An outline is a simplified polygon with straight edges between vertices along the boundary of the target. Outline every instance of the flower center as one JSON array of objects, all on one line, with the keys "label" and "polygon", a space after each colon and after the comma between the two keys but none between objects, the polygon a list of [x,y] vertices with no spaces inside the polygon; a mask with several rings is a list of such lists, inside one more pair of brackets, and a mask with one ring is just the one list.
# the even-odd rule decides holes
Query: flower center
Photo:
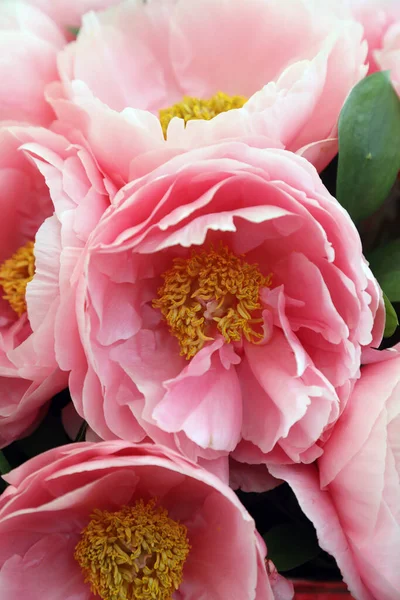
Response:
[{"label": "flower center", "polygon": [[163,274],[164,283],[158,290],[158,298],[153,301],[153,307],[160,309],[169,327],[170,331],[179,341],[182,355],[188,359],[192,358],[217,331],[221,333],[227,342],[240,341],[243,334],[249,342],[255,343],[263,338],[263,333],[260,325],[262,322],[259,298],[260,288],[271,285],[271,274],[267,278],[261,274],[257,264],[249,264],[221,245],[218,251],[212,248],[208,251],[195,252],[187,259],[175,258],[171,269]]},{"label": "flower center", "polygon": [[74,556],[82,569],[86,582],[90,583],[92,592],[104,600],[171,600],[174,592],[181,585],[183,567],[190,549],[187,537],[187,527],[169,518],[168,511],[161,507],[157,507],[154,499],[145,504],[141,499],[133,506],[123,506],[119,511],[113,512],[95,510],[88,525],[83,529],[80,540],[76,547]]},{"label": "flower center", "polygon": [[4,292],[3,299],[7,300],[14,311],[20,316],[27,311],[25,296],[27,284],[32,280],[35,270],[34,242],[30,241],[20,248],[8,259],[3,262],[0,266],[0,284],[3,288]]},{"label": "flower center", "polygon": [[172,106],[159,111],[159,116],[165,139],[169,123],[173,117],[179,117],[184,119],[185,124],[190,120],[210,120],[219,114],[234,109],[241,108],[248,99],[242,96],[230,96],[221,92],[218,92],[209,99],[204,100],[193,97],[185,96],[181,102],[177,103]]}]

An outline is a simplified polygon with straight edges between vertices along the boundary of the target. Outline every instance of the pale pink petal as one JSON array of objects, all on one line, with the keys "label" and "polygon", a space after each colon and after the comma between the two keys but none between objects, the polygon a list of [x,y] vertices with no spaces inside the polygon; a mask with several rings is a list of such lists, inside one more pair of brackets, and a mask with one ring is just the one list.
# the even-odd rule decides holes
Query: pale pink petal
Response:
[{"label": "pale pink petal", "polygon": [[288,148],[292,150],[297,150],[315,141],[335,137],[337,129],[337,121],[342,107],[349,92],[356,83],[366,75],[368,66],[364,64],[367,51],[367,43],[361,43],[363,31],[361,26],[350,21],[347,21],[340,25],[335,32],[327,36],[325,40],[318,58],[321,62],[325,62],[325,77],[321,73],[324,83],[323,88],[317,98],[310,122],[304,122],[302,129],[295,136]]},{"label": "pale pink petal", "polygon": [[121,0],[58,0],[55,2],[52,0],[27,0],[30,5],[38,7],[41,11],[49,16],[60,28],[68,33],[68,28],[73,27],[80,27],[82,15],[91,10],[100,10],[105,9],[114,4],[117,4]]},{"label": "pale pink petal", "polygon": [[0,10],[0,31],[10,31],[14,30],[35,35],[35,36],[52,44],[57,48],[61,48],[65,43],[65,38],[62,32],[48,15],[38,7],[34,7],[30,1],[10,0],[4,0],[1,5]]},{"label": "pale pink petal", "polygon": [[[322,34],[322,29],[314,28],[313,15],[307,3],[289,0],[283,4],[270,1],[258,0],[238,1],[233,11],[229,0],[222,0],[216,4],[208,0],[204,0],[191,7],[185,2],[178,3],[173,25],[174,35],[171,46],[171,56],[177,76],[186,94],[205,98],[220,90],[229,94],[251,95],[278,75],[294,56],[299,56],[308,52],[312,43],[317,44]],[[218,56],[213,69],[209,68],[209,56]],[[286,45],[281,43],[283,36],[292,42]],[[298,27],[301,27],[302,35],[298,35]],[[242,52],[243,44],[247,49],[246,53]],[[181,56],[185,56],[186,60],[182,61]],[[280,51],[276,52],[278,46]]]},{"label": "pale pink petal", "polygon": [[138,109],[128,108],[119,113],[111,109],[96,98],[85,84],[80,81],[75,81],[71,87],[71,100],[60,95],[60,90],[54,86],[48,88],[47,98],[60,120],[81,131],[87,140],[104,172],[119,186],[130,180],[130,164],[137,156],[163,147],[165,143],[159,121],[155,116]]},{"label": "pale pink petal", "polygon": [[[300,454],[313,445],[313,441],[319,437],[330,417],[335,398],[333,391],[315,374],[309,369],[303,377],[296,377],[296,368],[291,349],[280,332],[276,331],[271,341],[264,346],[246,345],[246,358],[253,375],[264,391],[266,406],[258,408],[261,414],[268,415],[268,404],[270,403],[278,409],[279,421],[270,428],[275,434],[274,444],[279,440],[282,447],[294,461],[299,461]],[[253,402],[250,394],[244,403],[244,423],[246,423],[246,413],[248,409],[248,418],[255,429],[250,436],[247,432],[243,433],[243,437],[256,444],[264,452],[270,451],[274,445],[267,445],[263,429],[268,431],[268,425],[266,421],[259,429],[260,415],[255,419],[250,416],[255,409],[257,394]],[[286,439],[290,430],[292,435]]]},{"label": "pale pink petal", "polygon": [[314,165],[318,172],[320,172],[325,168],[335,155],[337,152],[338,142],[337,138],[329,138],[323,140],[311,143],[298,149],[296,153],[305,158]]},{"label": "pale pink petal", "polygon": [[[212,596],[217,600],[225,600],[226,594],[233,597],[237,593],[239,598],[246,597],[247,591],[257,579],[257,569],[256,548],[249,552],[250,548],[244,548],[239,541],[248,537],[247,530],[253,526],[252,522],[244,519],[235,517],[235,511],[215,493],[207,498],[200,514],[191,521],[189,530],[191,535],[197,538],[195,546],[192,550],[185,566],[185,579],[180,587],[180,591],[185,599],[192,600],[200,598],[204,591],[204,581],[207,581],[207,588],[212,590]],[[234,545],[238,550],[233,559],[228,551],[228,538],[230,548]],[[218,558],[216,562],[210,562],[210,547]],[[238,581],[234,574],[239,568],[241,575]],[[202,573],[204,580],[199,580],[198,573]]]},{"label": "pale pink petal", "polygon": [[363,582],[360,576],[358,564],[342,526],[334,503],[328,491],[322,491],[319,486],[318,471],[314,465],[271,466],[270,471],[272,475],[285,481],[291,486],[303,511],[313,523],[317,531],[319,544],[322,549],[333,555],[352,594],[358,600],[375,600]]},{"label": "pale pink petal", "polygon": [[39,541],[34,544],[20,557],[17,553],[5,561],[0,571],[0,585],[2,593],[11,598],[28,598],[31,600],[91,600],[92,595],[89,587],[84,584],[82,574],[73,556],[74,548],[77,542],[76,536],[60,533],[42,537]]},{"label": "pale pink petal", "polygon": [[52,372],[48,372],[45,380],[41,382],[33,382],[19,378],[0,377],[0,391],[2,399],[2,405],[0,409],[0,447],[6,446],[23,435],[24,433],[29,434],[30,430],[34,428],[44,416],[47,410],[47,402],[55,395],[67,386],[67,375],[56,369]]},{"label": "pale pink petal", "polygon": [[242,463],[230,458],[229,463],[229,483],[231,488],[235,490],[240,489],[245,492],[260,492],[258,493],[269,491],[280,485],[282,481],[272,476],[265,465],[253,465]]},{"label": "pale pink petal", "polygon": [[[184,431],[189,438],[197,443],[200,447],[228,451],[233,450],[239,439],[242,416],[242,399],[239,380],[233,367],[225,367],[221,365],[220,359],[217,353],[224,342],[220,339],[209,346],[203,348],[175,380],[164,382],[167,392],[153,412],[153,417],[159,426],[166,431],[173,432]],[[221,422],[225,422],[225,426],[221,429]]]},{"label": "pale pink petal", "polygon": [[36,237],[35,254],[35,278],[28,284],[26,294],[29,318],[31,325],[34,329],[39,327],[45,318],[50,307],[53,302],[58,300],[59,291],[58,286],[58,263],[61,249],[59,235],[60,229],[60,225],[58,221],[55,217],[49,217],[44,223],[39,230]]},{"label": "pale pink petal", "polygon": [[399,21],[391,26],[388,30],[383,40],[383,45],[381,50],[376,50],[374,53],[374,57],[378,66],[382,70],[389,70],[393,84],[398,94],[400,94],[400,15],[399,17]]},{"label": "pale pink petal", "polygon": [[138,1],[123,3],[105,14],[90,12],[84,16],[81,30],[76,42],[64,50],[59,57],[60,77],[84,81],[100,100],[115,110],[120,111],[128,107],[151,110],[170,104],[170,98],[182,96],[176,83],[167,51],[168,39],[171,35],[168,20],[168,14],[173,8],[173,2],[155,3],[151,2],[146,5]]},{"label": "pale pink petal", "polygon": [[[399,368],[397,354],[394,350],[390,352],[385,351],[380,361],[363,370],[363,375],[357,384],[357,393],[354,393],[342,418],[335,428],[334,435],[330,437],[329,446],[332,450],[322,458],[320,463],[322,486],[328,485],[364,445],[381,412],[386,400],[394,389],[397,382],[396,376]],[[373,384],[379,379],[380,392],[377,397]],[[360,426],[356,425],[362,415]],[[366,410],[360,411],[361,404]]]},{"label": "pale pink petal", "polygon": [[54,113],[44,98],[44,86],[57,78],[56,54],[65,41],[61,32],[57,27],[47,16],[37,9],[19,1],[12,2],[5,1],[0,4],[0,49],[2,56],[0,68],[0,75],[2,80],[7,82],[7,86],[2,86],[0,94],[0,120],[18,120],[38,124],[48,124],[53,118]]}]

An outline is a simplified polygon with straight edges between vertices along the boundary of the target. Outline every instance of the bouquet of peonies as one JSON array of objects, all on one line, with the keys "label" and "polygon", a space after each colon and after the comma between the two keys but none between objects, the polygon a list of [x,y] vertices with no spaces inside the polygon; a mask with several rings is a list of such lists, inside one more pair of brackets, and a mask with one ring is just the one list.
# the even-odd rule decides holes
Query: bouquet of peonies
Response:
[{"label": "bouquet of peonies", "polygon": [[397,314],[400,310],[400,0],[0,0],[0,402],[0,600],[287,600],[310,597],[313,586],[300,580],[327,580],[356,600],[400,600],[400,350]]}]

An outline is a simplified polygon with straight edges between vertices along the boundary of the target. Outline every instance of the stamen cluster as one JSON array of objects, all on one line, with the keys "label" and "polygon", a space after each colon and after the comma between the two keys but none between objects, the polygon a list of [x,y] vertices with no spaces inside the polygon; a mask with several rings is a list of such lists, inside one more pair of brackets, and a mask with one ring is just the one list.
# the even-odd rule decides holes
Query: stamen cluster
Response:
[{"label": "stamen cluster", "polygon": [[0,266],[0,284],[3,288],[4,292],[3,299],[7,300],[14,311],[20,316],[27,311],[25,295],[27,284],[32,280],[35,270],[34,242],[30,241],[20,247],[11,257],[3,262]]},{"label": "stamen cluster", "polygon": [[92,591],[104,600],[171,600],[173,592],[178,589],[182,579],[183,566],[190,550],[186,527],[168,517],[168,511],[156,505],[156,501],[150,500],[146,505],[141,499],[133,506],[125,506],[115,512],[95,510],[89,523],[82,532],[81,539],[75,548],[75,557],[84,572],[86,582],[90,582]]},{"label": "stamen cluster", "polygon": [[248,99],[240,95],[230,96],[222,92],[218,92],[209,99],[202,99],[186,96],[179,102],[170,107],[159,110],[159,116],[165,138],[169,123],[173,117],[179,117],[183,119],[185,124],[190,120],[210,120],[219,114],[233,109],[242,108]]},{"label": "stamen cluster", "polygon": [[[265,277],[260,273],[257,264],[248,264],[240,257],[236,256],[225,247],[221,246],[217,251],[212,248],[208,251],[194,252],[188,259],[174,258],[173,267],[163,275],[164,283],[158,290],[158,298],[153,301],[153,307],[160,309],[169,327],[170,331],[179,341],[182,355],[190,359],[203,347],[206,342],[214,339],[213,335],[218,331],[222,334],[227,342],[240,341],[243,334],[247,340],[254,343],[262,339],[263,333],[254,327],[262,323],[259,298],[260,288],[271,285],[271,276]],[[259,316],[254,316],[255,310]]]}]

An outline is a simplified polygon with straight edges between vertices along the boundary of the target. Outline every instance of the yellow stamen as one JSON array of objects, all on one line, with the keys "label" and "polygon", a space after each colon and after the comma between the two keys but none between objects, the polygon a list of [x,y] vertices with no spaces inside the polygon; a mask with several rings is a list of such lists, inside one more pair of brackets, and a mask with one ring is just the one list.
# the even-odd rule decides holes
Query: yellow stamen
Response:
[{"label": "yellow stamen", "polygon": [[76,547],[74,556],[85,574],[85,582],[90,582],[92,593],[105,600],[172,600],[172,595],[179,587],[182,581],[183,566],[190,550],[186,527],[168,517],[168,511],[161,507],[157,507],[154,499],[145,504],[141,499],[133,506],[123,506],[119,511],[113,512],[95,510],[88,525],[83,529],[80,540]]},{"label": "yellow stamen", "polygon": [[158,298],[153,301],[153,308],[159,308],[169,326],[170,331],[179,341],[182,355],[189,359],[198,352],[217,330],[222,334],[227,342],[240,341],[243,334],[249,342],[255,343],[264,337],[260,326],[262,322],[259,298],[260,288],[271,285],[271,275],[265,277],[259,272],[257,264],[249,264],[221,245],[219,250],[195,252],[187,259],[178,258],[174,259],[172,268],[163,274],[164,284],[158,290]]},{"label": "yellow stamen", "polygon": [[185,124],[190,120],[210,120],[220,113],[234,109],[241,108],[248,99],[242,96],[230,96],[219,91],[209,99],[204,100],[193,97],[185,96],[182,101],[172,106],[159,111],[159,116],[165,139],[169,123],[173,117],[179,117],[183,119]]},{"label": "yellow stamen", "polygon": [[35,270],[34,242],[28,242],[14,253],[11,258],[4,261],[0,266],[0,284],[3,288],[4,292],[3,299],[7,300],[14,311],[20,316],[27,310],[25,297],[27,284],[32,280]]}]

